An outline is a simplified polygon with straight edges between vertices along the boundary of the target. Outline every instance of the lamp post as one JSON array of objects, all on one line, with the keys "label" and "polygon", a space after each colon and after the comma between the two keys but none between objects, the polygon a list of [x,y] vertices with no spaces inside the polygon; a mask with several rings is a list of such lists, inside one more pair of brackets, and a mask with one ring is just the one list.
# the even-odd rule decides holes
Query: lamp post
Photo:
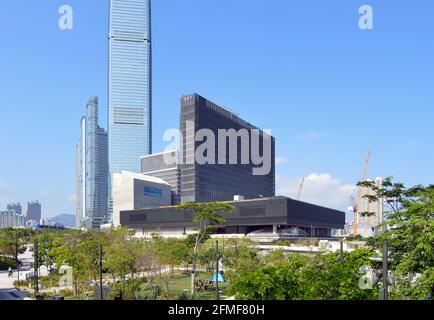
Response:
[{"label": "lamp post", "polygon": [[388,266],[388,243],[389,242],[385,241],[383,243],[383,270],[382,268],[383,276],[383,289],[382,300],[388,300],[388,289],[389,285]]},{"label": "lamp post", "polygon": [[34,286],[35,297],[39,292],[38,278],[39,264],[39,260],[38,247],[38,243],[39,242],[35,241],[34,246],[34,276],[35,280],[34,281]]},{"label": "lamp post", "polygon": [[103,255],[103,247],[104,246],[100,245],[99,256],[99,266],[100,280],[99,278],[100,286],[100,300],[103,300],[103,265],[103,259],[102,261]]},{"label": "lamp post", "polygon": [[216,300],[219,300],[219,254],[218,239],[216,242]]}]

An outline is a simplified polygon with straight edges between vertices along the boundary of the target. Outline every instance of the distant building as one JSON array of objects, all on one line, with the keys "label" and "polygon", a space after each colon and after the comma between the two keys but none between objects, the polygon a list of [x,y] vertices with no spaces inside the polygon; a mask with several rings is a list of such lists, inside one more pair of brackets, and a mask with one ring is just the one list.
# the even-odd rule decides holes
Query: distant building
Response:
[{"label": "distant building", "polygon": [[37,230],[57,230],[61,231],[65,230],[65,227],[60,225],[47,225],[37,224],[33,224],[31,227],[32,229]]},{"label": "distant building", "polygon": [[0,229],[3,228],[14,228],[25,227],[25,219],[24,215],[16,213],[16,211],[12,210],[3,210],[5,211],[0,211]]},{"label": "distant building", "polygon": [[77,225],[92,228],[97,228],[108,221],[107,211],[108,187],[108,146],[107,133],[98,124],[98,97],[91,97],[88,102],[86,108],[87,112],[86,116],[81,119],[81,136],[76,146],[76,181],[77,187],[76,191],[77,203],[76,202]]},{"label": "distant building", "polygon": [[41,219],[41,204],[37,201],[31,201],[33,202],[28,202],[27,207],[26,217],[26,221],[33,223],[40,223]]},{"label": "distant building", "polygon": [[[180,181],[181,183],[180,174],[180,170],[178,162],[179,158],[179,154],[177,150],[168,151],[144,156],[141,159],[141,172],[142,174],[159,178],[170,184],[172,189],[172,205],[180,204]],[[171,159],[175,159],[175,162],[165,161],[166,157]]]},{"label": "distant building", "polygon": [[[233,112],[210,101],[196,94],[181,97],[181,128],[182,136],[181,149],[181,202],[207,202],[232,200],[234,195],[241,195],[248,199],[275,196],[275,138],[244,120]],[[219,140],[215,145],[214,156],[210,156],[216,164],[199,164],[193,158],[198,150],[201,142],[195,141],[195,137],[201,129],[210,129],[217,138],[220,130],[234,130],[240,134],[236,139],[237,146],[228,146],[229,139],[225,139],[223,145],[226,149],[226,157],[221,157],[222,147]],[[271,146],[268,160],[270,167],[268,174],[262,175],[253,175],[253,169],[259,167],[252,162],[251,151],[255,151],[261,155],[265,153],[264,141],[268,141]],[[236,164],[230,164],[230,153],[235,150]],[[254,132],[258,132],[258,144],[254,143],[252,137]],[[248,150],[242,150],[242,142],[246,138]],[[248,159],[245,163],[242,155],[247,155]],[[189,123],[195,123],[193,128],[188,127]],[[219,164],[222,159],[226,164]]]},{"label": "distant building", "polygon": [[159,178],[133,173],[123,171],[123,172],[114,174],[112,183],[113,210],[113,223],[116,227],[120,225],[120,212],[126,210],[133,210],[141,208],[157,208],[161,206],[171,206],[171,185]]},{"label": "distant building", "polygon": [[[141,156],[151,153],[152,147],[152,56],[151,33],[151,0],[110,0],[109,35],[108,105],[109,159],[109,180],[113,174],[124,171],[139,173],[140,167],[139,161]],[[112,203],[109,199],[109,212],[112,213]]]},{"label": "distant building", "polygon": [[23,211],[22,213],[22,207],[20,203],[18,202],[16,203],[8,204],[7,206],[7,210],[11,211],[15,211],[17,214],[22,215]]},{"label": "distant building", "polygon": [[85,162],[84,155],[86,154],[81,151],[85,149],[85,139],[81,139],[85,136],[85,117],[82,117],[80,124],[81,132],[81,136],[76,145],[76,218],[75,227],[80,228],[82,224],[82,220],[85,216],[86,211],[85,208],[85,194],[86,186],[84,177],[85,177]]},{"label": "distant building", "polygon": [[[384,207],[384,201],[382,200],[371,202],[364,196],[369,195],[374,195],[374,191],[369,188],[362,188],[361,197],[360,199],[358,213],[359,211],[358,228],[358,234],[364,237],[370,237],[376,234],[380,231],[378,227],[383,221]],[[382,186],[382,178],[375,178],[375,184],[378,188]],[[370,216],[361,216],[360,214],[365,213],[363,212],[368,212],[374,214]]]}]

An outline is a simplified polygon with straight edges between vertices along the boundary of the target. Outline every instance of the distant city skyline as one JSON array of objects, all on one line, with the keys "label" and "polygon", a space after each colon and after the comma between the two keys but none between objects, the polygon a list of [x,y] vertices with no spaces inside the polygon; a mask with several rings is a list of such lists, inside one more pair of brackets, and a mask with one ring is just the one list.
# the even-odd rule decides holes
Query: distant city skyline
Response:
[{"label": "distant city skyline", "polygon": [[[393,176],[407,185],[428,184],[434,182],[434,171],[432,167],[434,132],[432,126],[434,95],[434,44],[430,41],[434,28],[432,1],[422,0],[411,6],[400,6],[393,2],[369,1],[374,10],[375,30],[360,30],[358,25],[360,1],[355,0],[327,2],[272,0],[265,7],[263,1],[251,0],[209,2],[200,0],[177,2],[162,0],[153,2],[153,113],[153,152],[162,151],[166,145],[161,136],[167,129],[179,127],[179,97],[190,92],[198,92],[218,103],[222,102],[261,128],[271,128],[276,140],[276,194],[295,197],[301,177],[306,177],[302,200],[344,210],[349,206],[351,195],[360,176],[364,156],[369,149],[373,152],[368,174],[369,178]],[[59,1],[45,2],[18,0],[0,4],[0,31],[4,45],[0,54],[0,85],[8,89],[1,92],[0,118],[5,120],[0,127],[0,210],[6,209],[7,204],[38,199],[43,205],[42,217],[52,217],[62,212],[75,213],[75,144],[79,130],[78,124],[83,112],[83,101],[94,94],[100,96],[102,123],[106,128],[108,99],[108,1],[70,0],[69,4],[74,10],[74,29],[61,31],[57,26]],[[29,31],[42,36],[29,37]]]}]

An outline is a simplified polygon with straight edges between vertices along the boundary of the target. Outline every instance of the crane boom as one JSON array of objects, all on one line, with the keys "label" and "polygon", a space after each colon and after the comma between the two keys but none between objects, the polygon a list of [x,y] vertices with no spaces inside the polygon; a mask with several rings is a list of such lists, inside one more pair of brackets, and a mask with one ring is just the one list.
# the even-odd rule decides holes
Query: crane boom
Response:
[{"label": "crane boom", "polygon": [[305,181],[305,177],[303,177],[300,182],[299,189],[297,195],[297,200],[300,201],[302,193],[304,186]]}]

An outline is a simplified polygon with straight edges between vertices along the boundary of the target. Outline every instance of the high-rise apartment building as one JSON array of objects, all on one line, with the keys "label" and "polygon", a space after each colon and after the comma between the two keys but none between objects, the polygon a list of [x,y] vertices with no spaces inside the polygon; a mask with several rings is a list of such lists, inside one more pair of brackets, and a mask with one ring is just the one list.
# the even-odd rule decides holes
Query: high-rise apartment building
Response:
[{"label": "high-rise apartment building", "polygon": [[37,201],[31,201],[33,202],[28,202],[27,207],[26,217],[26,221],[28,221],[39,224],[41,219],[41,204]]},{"label": "high-rise apartment building", "polygon": [[[210,101],[196,94],[181,97],[181,130],[182,136],[181,149],[181,202],[207,202],[232,200],[235,195],[242,195],[247,199],[271,197],[275,195],[275,138],[242,119],[233,112]],[[199,163],[196,155],[205,140],[211,147],[204,152],[209,161],[205,163]],[[261,166],[252,155],[263,156],[263,165],[268,166],[264,172],[254,174],[255,169]],[[225,135],[222,131],[233,135],[232,140]]]},{"label": "high-rise apartment building", "polygon": [[[111,185],[110,180],[113,174],[123,171],[138,173],[140,169],[140,157],[151,153],[152,145],[152,59],[151,36],[151,0],[110,0],[109,55],[108,115],[109,151],[109,198],[111,198]],[[112,201],[109,199],[109,211],[112,212]]]},{"label": "high-rise apartment building", "polygon": [[24,215],[20,214],[19,214],[14,210],[3,210],[5,211],[0,211],[0,229],[3,228],[13,228],[24,227],[25,225],[25,219]]},{"label": "high-rise apartment building", "polygon": [[76,146],[77,152],[77,168],[76,172],[77,176],[77,225],[92,228],[97,228],[102,224],[106,223],[108,219],[107,209],[108,179],[108,147],[107,134],[104,129],[100,128],[98,124],[98,97],[91,97],[88,102],[86,108],[87,111],[86,116],[81,119],[81,136]]},{"label": "high-rise apartment building", "polygon": [[21,215],[22,213],[22,207],[20,203],[18,202],[16,203],[8,204],[7,206],[7,210],[10,211],[14,211],[18,214]]}]

